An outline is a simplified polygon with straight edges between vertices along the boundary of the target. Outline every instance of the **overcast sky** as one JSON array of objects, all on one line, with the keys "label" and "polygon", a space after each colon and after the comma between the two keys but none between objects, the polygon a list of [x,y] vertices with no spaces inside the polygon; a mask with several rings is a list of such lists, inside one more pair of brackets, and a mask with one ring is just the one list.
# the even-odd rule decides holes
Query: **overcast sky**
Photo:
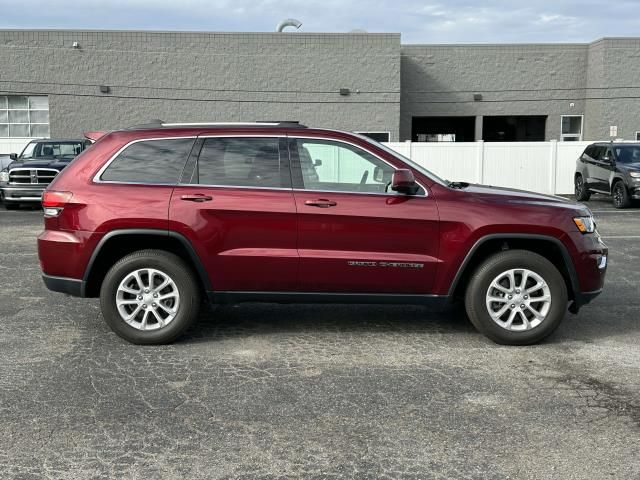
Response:
[{"label": "overcast sky", "polygon": [[301,32],[345,32],[355,29],[364,29],[371,32],[401,32],[403,43],[572,42],[588,42],[604,36],[640,36],[640,3],[636,0],[600,1],[548,0],[510,1],[484,0],[480,1],[462,0],[425,1],[413,0],[362,1],[345,0],[101,0],[0,0],[0,28],[143,29],[164,30],[235,31],[273,31],[280,20],[293,16],[303,22]]}]

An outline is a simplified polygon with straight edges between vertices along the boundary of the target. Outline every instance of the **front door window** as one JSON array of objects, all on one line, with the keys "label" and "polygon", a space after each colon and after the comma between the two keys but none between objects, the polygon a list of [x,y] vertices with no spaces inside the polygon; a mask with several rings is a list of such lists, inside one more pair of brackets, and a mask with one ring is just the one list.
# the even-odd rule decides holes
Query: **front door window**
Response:
[{"label": "front door window", "polygon": [[386,193],[394,171],[390,165],[371,154],[357,147],[347,144],[327,140],[305,139],[297,139],[296,145],[302,176],[302,182],[306,190],[334,191],[341,192]]}]

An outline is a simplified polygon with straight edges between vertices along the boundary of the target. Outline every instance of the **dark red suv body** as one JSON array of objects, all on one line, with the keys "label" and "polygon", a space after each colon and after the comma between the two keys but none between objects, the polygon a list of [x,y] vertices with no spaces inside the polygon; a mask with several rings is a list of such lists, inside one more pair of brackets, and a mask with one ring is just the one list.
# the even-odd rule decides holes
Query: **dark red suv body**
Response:
[{"label": "dark red suv body", "polygon": [[[491,187],[447,182],[380,144],[356,134],[303,127],[293,123],[268,124],[225,124],[153,125],[108,133],[73,161],[50,186],[44,196],[45,229],[37,241],[45,283],[52,290],[79,296],[101,296],[105,318],[119,335],[138,343],[157,343],[173,340],[193,320],[201,292],[214,302],[266,301],[279,302],[434,303],[465,297],[472,322],[488,336],[501,343],[531,343],[551,333],[570,304],[574,312],[603,289],[607,253],[586,207],[557,197]],[[170,280],[176,291],[167,303],[152,308],[152,300],[171,293],[159,288],[156,297],[146,296]],[[163,266],[166,259],[181,267],[180,273],[168,274],[176,266]],[[177,281],[187,271],[194,284]],[[181,316],[186,304],[191,306],[186,321]],[[156,270],[145,270],[145,261]]]}]

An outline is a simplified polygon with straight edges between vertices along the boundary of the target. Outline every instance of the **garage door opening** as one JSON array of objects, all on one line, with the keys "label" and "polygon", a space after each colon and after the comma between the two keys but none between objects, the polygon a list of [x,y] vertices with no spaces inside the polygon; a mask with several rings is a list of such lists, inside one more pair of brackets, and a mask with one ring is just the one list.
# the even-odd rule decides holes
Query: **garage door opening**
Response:
[{"label": "garage door opening", "polygon": [[493,142],[534,141],[545,141],[546,116],[483,116],[483,140]]},{"label": "garage door opening", "polygon": [[412,140],[419,142],[473,142],[475,139],[475,117],[413,117],[412,124]]}]

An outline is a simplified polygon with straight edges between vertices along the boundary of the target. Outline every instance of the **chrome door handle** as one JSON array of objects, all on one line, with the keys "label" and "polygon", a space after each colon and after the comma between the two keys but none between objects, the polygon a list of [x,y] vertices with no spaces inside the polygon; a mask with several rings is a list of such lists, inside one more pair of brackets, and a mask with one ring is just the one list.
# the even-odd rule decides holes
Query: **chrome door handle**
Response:
[{"label": "chrome door handle", "polygon": [[332,207],[337,205],[337,202],[328,200],[329,199],[318,199],[316,200],[309,200],[305,201],[305,205],[309,206],[313,206],[323,208],[327,208]]},{"label": "chrome door handle", "polygon": [[213,198],[214,197],[203,194],[195,194],[191,195],[183,195],[181,196],[181,200],[187,201],[198,202],[204,202],[213,200]]}]

